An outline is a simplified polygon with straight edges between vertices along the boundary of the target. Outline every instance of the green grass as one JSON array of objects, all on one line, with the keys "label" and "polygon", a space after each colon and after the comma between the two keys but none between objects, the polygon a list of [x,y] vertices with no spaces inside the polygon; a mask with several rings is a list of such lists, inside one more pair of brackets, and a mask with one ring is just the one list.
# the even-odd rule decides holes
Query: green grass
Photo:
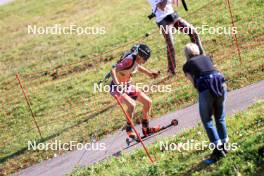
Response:
[{"label": "green grass", "polygon": [[[37,120],[44,137],[44,141],[51,141],[59,139],[63,142],[74,140],[84,142],[89,141],[90,135],[95,134],[100,138],[122,127],[124,123],[123,113],[116,107],[110,108],[116,101],[107,93],[96,93],[92,91],[94,83],[98,81],[117,59],[122,52],[130,48],[133,43],[120,47],[126,43],[139,38],[149,31],[157,30],[155,22],[147,19],[150,8],[146,1],[136,0],[132,1],[126,0],[119,1],[115,0],[92,2],[77,0],[45,0],[37,2],[33,0],[18,0],[5,6],[0,6],[0,78],[1,84],[0,88],[1,96],[0,101],[1,105],[0,122],[0,166],[7,173],[13,172],[32,164],[51,157],[58,152],[46,151],[33,152],[24,150],[28,140],[40,140],[23,96],[14,74],[19,72],[28,93]],[[232,6],[238,31],[238,38],[242,54],[242,65],[239,61],[231,35],[201,35],[206,53],[214,55],[214,60],[219,70],[223,71],[228,80],[229,90],[240,88],[263,79],[264,54],[263,43],[263,17],[262,13],[263,5],[262,0],[254,1],[233,0]],[[189,105],[196,101],[196,92],[182,74],[181,67],[185,60],[182,53],[183,46],[189,42],[189,37],[182,35],[175,35],[177,56],[177,76],[164,84],[171,84],[173,91],[169,93],[150,93],[153,103],[152,114],[153,118]],[[182,8],[176,8],[181,16],[196,26],[207,24],[211,26],[231,26],[228,10],[222,0],[212,1],[200,0],[190,3],[190,10],[187,14]],[[106,26],[106,34],[97,36],[57,35],[34,36],[27,34],[27,25],[51,26],[57,23],[66,26],[73,24],[80,26]],[[161,70],[164,77],[167,63],[164,42],[162,36],[155,33],[143,41],[153,49],[153,56],[146,66],[155,70]],[[134,81],[149,84],[153,82],[140,74],[135,76]],[[58,79],[52,80],[51,73],[55,68],[59,74]],[[119,48],[114,51],[99,57],[94,56],[114,48]],[[257,26],[250,31],[247,21],[253,21]],[[140,104],[137,111],[135,120],[140,118]]]},{"label": "green grass", "polygon": [[[148,146],[151,154],[156,158],[156,162],[152,165],[144,153],[143,149],[139,149],[129,154],[128,153],[124,154],[120,157],[115,158],[113,157],[102,162],[85,168],[79,169],[71,174],[75,176],[87,175],[106,176],[129,175],[138,176],[179,175],[216,175],[259,175],[263,174],[264,168],[264,158],[263,154],[264,144],[264,102],[262,101],[249,108],[248,110],[227,118],[227,124],[229,133],[231,148],[236,149],[227,154],[229,155],[213,165],[207,166],[202,163],[203,159],[208,157],[211,152],[207,147],[205,150],[183,150],[179,151],[175,150],[161,150],[160,146],[165,143],[172,144],[186,143],[188,141],[194,140],[193,144],[197,143],[201,143],[201,141],[208,141],[207,137],[201,125],[196,128],[187,131],[181,134],[166,139],[162,139],[154,144]],[[262,148],[262,156],[260,151]]]}]

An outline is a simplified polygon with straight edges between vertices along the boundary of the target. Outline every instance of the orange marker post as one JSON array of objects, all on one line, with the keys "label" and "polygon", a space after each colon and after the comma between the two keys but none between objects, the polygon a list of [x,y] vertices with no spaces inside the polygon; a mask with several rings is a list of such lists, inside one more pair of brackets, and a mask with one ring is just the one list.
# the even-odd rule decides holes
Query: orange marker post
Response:
[{"label": "orange marker post", "polygon": [[154,160],[151,156],[148,150],[142,140],[141,137],[137,131],[133,123],[133,122],[127,113],[124,109],[118,97],[115,95],[115,99],[116,99],[118,103],[126,117],[126,118],[130,124],[131,124],[132,128],[136,134],[136,135],[143,147],[147,155],[152,163],[154,163]]}]

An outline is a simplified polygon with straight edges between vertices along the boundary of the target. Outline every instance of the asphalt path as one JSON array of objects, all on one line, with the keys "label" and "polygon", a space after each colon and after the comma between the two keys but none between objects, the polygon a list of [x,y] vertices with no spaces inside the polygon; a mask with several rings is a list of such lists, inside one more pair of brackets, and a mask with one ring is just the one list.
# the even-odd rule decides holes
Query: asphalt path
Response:
[{"label": "asphalt path", "polygon": [[[95,150],[91,151],[87,150],[72,151],[60,156],[47,160],[16,173],[13,175],[37,176],[41,176],[54,175],[58,176],[68,174],[74,170],[76,166],[87,166],[95,163],[105,159],[112,156],[118,156],[122,152],[128,152],[140,147],[141,147],[140,143],[128,148],[125,141],[126,135],[124,131],[119,130],[113,134],[107,136],[102,140],[98,141],[97,144],[104,143],[106,147],[106,150]],[[152,125],[166,125],[170,123],[172,119],[176,118],[179,122],[178,126],[169,128],[161,133],[154,136],[145,140],[144,139],[145,144],[149,144],[154,142],[165,137],[176,135],[184,131],[184,129],[194,128],[200,121],[198,109],[198,104],[193,105],[178,111],[169,113],[158,118],[154,119],[149,123]],[[264,80],[259,82],[240,89],[229,92],[228,95],[226,105],[226,111],[229,116],[237,112],[244,110],[257,101],[257,100],[264,99]],[[140,126],[135,127],[140,131]]]}]

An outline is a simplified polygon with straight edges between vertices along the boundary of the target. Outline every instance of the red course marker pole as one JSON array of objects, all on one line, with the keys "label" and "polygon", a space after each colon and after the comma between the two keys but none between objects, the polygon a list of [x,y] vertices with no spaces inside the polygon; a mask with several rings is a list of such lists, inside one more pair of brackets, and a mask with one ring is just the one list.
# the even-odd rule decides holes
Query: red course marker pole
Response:
[{"label": "red course marker pole", "polygon": [[132,128],[136,134],[145,151],[151,162],[154,163],[154,161],[145,145],[142,140],[141,137],[137,131],[135,127],[133,122],[127,113],[124,109],[118,97],[116,95],[114,96],[122,110],[126,117],[129,123],[131,124]]},{"label": "red course marker pole", "polygon": [[[238,42],[237,34],[235,34],[237,33],[233,34],[237,50],[240,62],[241,64],[242,62],[241,53],[240,48]],[[235,24],[232,11],[230,0],[226,0],[227,2],[229,11],[232,24],[233,28],[235,27]]]},{"label": "red course marker pole", "polygon": [[35,118],[35,116],[33,112],[28,98],[25,92],[21,82],[20,79],[20,77],[18,73],[16,74],[16,78],[18,81],[23,94],[28,106],[32,116],[34,122],[37,128],[39,134],[42,140],[42,135],[39,127]]}]

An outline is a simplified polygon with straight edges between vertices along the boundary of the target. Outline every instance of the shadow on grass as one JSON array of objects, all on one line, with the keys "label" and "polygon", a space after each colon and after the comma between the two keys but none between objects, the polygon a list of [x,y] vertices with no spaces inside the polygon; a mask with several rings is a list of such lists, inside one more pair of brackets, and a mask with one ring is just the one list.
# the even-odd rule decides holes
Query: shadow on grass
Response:
[{"label": "shadow on grass", "polygon": [[[57,132],[44,138],[37,140],[36,139],[36,144],[42,143],[47,141],[58,136],[64,132],[68,131],[70,129],[80,125],[87,122],[88,121],[94,118],[100,114],[106,112],[111,109],[115,107],[116,105],[117,104],[112,104],[114,105],[111,105],[102,110],[90,115],[86,118],[81,120],[70,126],[60,130]],[[15,152],[1,158],[0,159],[0,164],[3,163],[9,159],[11,159],[24,153],[27,151],[28,151],[28,147],[24,147]],[[84,114],[80,114],[79,116],[86,115],[86,113],[82,113]]]},{"label": "shadow on grass", "polygon": [[[251,151],[252,156],[254,156],[255,156],[254,163],[255,163],[256,167],[256,169],[253,174],[252,172],[251,174],[256,175],[263,175],[264,171],[264,163],[263,159],[264,155],[264,146],[262,147],[261,147],[256,151],[258,151],[258,155],[256,157],[253,151]],[[187,176],[191,175],[196,172],[199,172],[205,169],[210,165],[205,164],[204,161],[201,161],[199,164],[195,165],[188,170],[184,173],[181,175]],[[246,162],[248,158],[247,157],[246,155],[241,157],[242,161]],[[240,155],[235,155],[235,152],[233,156],[233,157],[237,157]],[[237,164],[235,163],[229,163],[232,165]],[[246,152],[250,154],[250,151]],[[225,171],[228,172],[228,170]],[[217,163],[212,163],[215,164]],[[226,162],[225,160],[224,162]],[[228,155],[227,156],[228,158]],[[232,158],[232,155],[231,156]]]},{"label": "shadow on grass", "polygon": [[209,166],[210,165],[205,164],[204,161],[202,161],[196,165],[192,167],[184,173],[183,172],[183,176],[186,176],[193,175],[191,174],[202,170]]}]

